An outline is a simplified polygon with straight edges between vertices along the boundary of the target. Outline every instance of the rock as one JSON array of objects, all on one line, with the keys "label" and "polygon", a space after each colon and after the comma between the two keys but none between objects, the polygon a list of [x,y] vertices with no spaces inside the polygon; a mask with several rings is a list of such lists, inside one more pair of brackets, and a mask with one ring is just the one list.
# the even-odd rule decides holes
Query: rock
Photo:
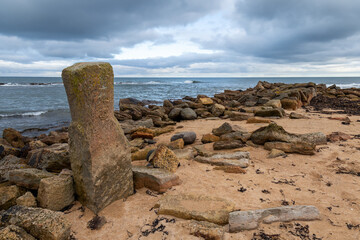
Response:
[{"label": "rock", "polygon": [[236,166],[240,167],[245,168],[249,166],[250,158],[249,152],[233,152],[235,153],[217,154],[207,157],[201,156],[197,156],[194,160],[201,163],[205,163],[218,166]]},{"label": "rock", "polygon": [[58,143],[42,149],[36,149],[29,152],[27,156],[27,160],[29,165],[35,168],[41,169],[45,169],[49,171],[55,172],[59,172],[65,168],[71,168],[70,163],[69,151],[69,147],[67,143]]},{"label": "rock", "polygon": [[0,210],[5,210],[11,207],[12,206],[16,205],[16,199],[20,196],[22,195],[22,190],[17,186],[16,185],[0,184]]},{"label": "rock", "polygon": [[123,98],[119,100],[119,104],[122,105],[126,105],[130,104],[143,106],[143,105],[142,101],[138,100],[134,98]]},{"label": "rock", "polygon": [[299,106],[300,108],[298,100],[294,99],[293,99],[283,98],[285,99],[281,99],[281,102],[282,108],[292,110],[296,110]]},{"label": "rock", "polygon": [[10,170],[27,168],[31,167],[26,164],[24,159],[19,158],[12,155],[8,155],[1,159],[0,162],[0,181],[1,179],[9,181],[9,172]]},{"label": "rock", "polygon": [[28,168],[26,169],[19,169],[11,170],[9,173],[9,181],[17,185],[17,186],[24,187],[28,189],[37,190],[39,186],[40,182],[40,180],[44,178],[53,177],[54,175],[48,172],[41,170],[32,168]]},{"label": "rock", "polygon": [[190,108],[183,108],[180,113],[182,119],[185,120],[193,120],[197,118],[197,115],[195,111]]},{"label": "rock", "polygon": [[148,154],[151,150],[155,149],[155,147],[153,146],[149,146],[136,152],[131,155],[131,157],[132,161],[143,160],[145,160]]},{"label": "rock", "polygon": [[229,133],[233,131],[233,129],[231,125],[228,123],[226,122],[224,123],[219,127],[212,130],[212,133],[216,136],[220,136],[224,134]]},{"label": "rock", "polygon": [[233,112],[231,116],[230,114],[230,120],[233,121],[241,121],[246,120],[254,116],[253,115],[252,113],[234,112]]},{"label": "rock", "polygon": [[179,149],[183,149],[184,147],[184,140],[181,138],[180,138],[176,140],[171,142],[168,144],[168,148],[172,149],[170,150]]},{"label": "rock", "polygon": [[159,135],[171,132],[175,130],[175,127],[173,126],[165,126],[167,127],[160,128],[156,128],[154,131],[154,136],[159,136]]},{"label": "rock", "polygon": [[265,109],[259,110],[255,112],[255,116],[264,117],[278,117],[282,118],[285,114],[284,110],[281,108],[275,108],[273,109]]},{"label": "rock", "polygon": [[277,141],[286,142],[290,142],[299,141],[299,139],[296,134],[291,134],[287,132],[280,126],[275,123],[270,123],[267,127],[262,127],[253,132],[251,136],[251,141],[256,144],[262,145],[266,142]]},{"label": "rock", "polygon": [[30,141],[29,144],[30,149],[33,150],[47,147],[47,145],[41,141],[39,140],[32,140],[34,141]]},{"label": "rock", "polygon": [[316,145],[305,142],[267,142],[264,144],[264,148],[268,150],[271,150],[276,149],[281,150],[287,153],[297,153],[305,155],[314,155],[315,153],[315,146]]},{"label": "rock", "polygon": [[145,187],[152,190],[162,193],[166,192],[170,187],[181,184],[181,181],[178,176],[164,169],[156,168],[152,168],[141,166],[134,166],[132,167],[134,179],[134,185],[135,189],[139,189]]},{"label": "rock", "polygon": [[63,217],[63,213],[59,212],[55,212],[50,210],[38,208],[33,208],[21,206],[14,206],[5,211],[0,213],[1,224],[8,225],[15,225],[22,228],[36,238],[40,240],[66,240],[70,238],[70,234],[71,226],[69,222]]},{"label": "rock", "polygon": [[173,108],[173,104],[168,100],[164,100],[163,105],[163,107],[168,108]]},{"label": "rock", "polygon": [[213,148],[215,150],[220,150],[233,149],[240,148],[245,146],[246,145],[241,142],[243,141],[237,140],[233,140],[231,141],[219,141],[214,143]]},{"label": "rock", "polygon": [[53,131],[51,132],[50,132],[49,136],[47,136],[43,138],[39,139],[43,142],[48,145],[51,145],[57,143],[67,143],[68,141],[68,133],[66,132],[57,132]]},{"label": "rock", "polygon": [[154,127],[154,124],[152,119],[147,119],[143,120],[137,120],[139,121],[128,120],[121,123],[120,125],[123,130],[125,134],[129,134],[134,132],[137,129],[141,127],[150,128]]},{"label": "rock", "polygon": [[169,215],[184,219],[192,219],[200,221],[205,221],[222,225],[228,224],[229,213],[235,208],[233,204],[221,198],[217,198],[201,195],[166,195],[159,200],[155,207],[159,208],[157,213],[160,214]]},{"label": "rock", "polygon": [[264,118],[256,117],[251,117],[253,118],[249,118],[246,123],[250,124],[251,123],[271,123],[272,121],[272,120]]},{"label": "rock", "polygon": [[201,140],[202,143],[207,144],[205,143],[210,143],[215,142],[220,140],[220,138],[219,137],[212,134],[207,134],[203,135],[203,136]]},{"label": "rock", "polygon": [[210,151],[206,149],[205,145],[196,145],[198,146],[194,146],[193,148],[197,154],[196,155],[202,156],[209,157],[215,154],[215,153]]},{"label": "rock", "polygon": [[122,121],[131,120],[132,118],[133,117],[129,114],[125,112],[121,111],[114,111],[114,115],[115,117],[118,121]]},{"label": "rock", "polygon": [[224,238],[224,234],[225,232],[223,227],[216,224],[211,223],[204,221],[196,221],[192,220],[188,225],[187,227],[189,228],[190,234],[199,237],[210,240],[223,240]]},{"label": "rock", "polygon": [[33,207],[37,207],[37,203],[35,198],[31,192],[26,192],[25,194],[21,196],[16,199],[16,204],[20,206]]},{"label": "rock", "polygon": [[58,176],[42,179],[39,186],[37,199],[40,207],[45,208],[56,211],[59,211],[73,203],[74,199],[74,193],[73,180],[72,176],[65,175],[61,176]]},{"label": "rock", "polygon": [[269,106],[275,108],[282,108],[282,105],[280,100],[276,99],[271,99],[273,100],[270,100],[263,105],[265,106]]},{"label": "rock", "polygon": [[170,141],[174,141],[180,138],[182,138],[184,141],[185,145],[191,144],[195,142],[196,138],[196,133],[194,132],[182,132],[178,133],[172,136]]},{"label": "rock", "polygon": [[274,148],[272,150],[271,148],[270,154],[269,152],[268,158],[274,158],[282,156],[286,156],[285,152],[281,150]]},{"label": "rock", "polygon": [[258,228],[260,223],[264,223],[269,224],[275,222],[303,221],[320,220],[320,212],[316,207],[312,206],[284,206],[282,207],[272,208],[256,210],[248,211],[241,211],[231,212],[229,215],[229,230],[231,233],[238,232],[244,230],[250,230]]},{"label": "rock", "polygon": [[135,147],[139,148],[143,146],[144,142],[145,141],[141,138],[137,138],[133,139],[133,140],[129,142],[131,147]]},{"label": "rock", "polygon": [[223,105],[219,104],[214,104],[211,109],[211,113],[216,117],[220,117],[219,116],[223,115],[224,111],[225,111],[225,107]]},{"label": "rock", "polygon": [[14,129],[10,128],[7,128],[3,130],[3,138],[12,146],[16,148],[23,148],[25,145],[23,140],[23,136],[19,132]]},{"label": "rock", "polygon": [[2,229],[0,229],[0,240],[36,240],[34,237],[29,234],[23,229],[14,225],[10,225]]},{"label": "rock", "polygon": [[251,134],[246,132],[238,131],[234,131],[236,132],[233,132],[221,135],[220,140],[221,141],[226,141],[239,140],[243,143],[247,143],[245,142],[250,138]]},{"label": "rock", "polygon": [[314,132],[316,133],[299,134],[298,137],[299,137],[301,141],[307,142],[311,144],[318,145],[326,145],[327,143],[327,138],[325,134],[320,132]]},{"label": "rock", "polygon": [[199,98],[199,102],[204,105],[210,105],[214,104],[213,100],[211,98],[205,97],[203,98]]},{"label": "rock", "polygon": [[71,113],[72,119],[69,129],[70,144],[69,149],[72,170],[74,174],[75,188],[79,201],[90,209],[96,214],[102,209],[114,201],[127,197],[133,193],[133,179],[131,167],[130,150],[129,144],[117,120],[114,116],[114,77],[112,68],[109,63],[77,63],[63,70],[62,77],[67,95]]},{"label": "rock", "polygon": [[194,158],[194,153],[192,149],[191,148],[188,148],[184,149],[177,149],[173,150],[173,151],[179,160],[180,159],[185,159],[190,160]]},{"label": "rock", "polygon": [[141,127],[136,130],[136,131],[131,134],[131,139],[139,138],[148,139],[153,139],[155,134],[154,131],[154,130],[147,128]]},{"label": "rock", "polygon": [[352,138],[351,137],[351,136],[342,132],[334,132],[326,136],[327,140],[327,141],[332,142],[342,141],[346,141]]},{"label": "rock", "polygon": [[156,149],[152,158],[151,160],[150,158],[150,163],[155,167],[165,169],[171,172],[175,172],[178,167],[179,163],[179,161],[174,152],[163,145],[161,145]]},{"label": "rock", "polygon": [[289,116],[290,119],[309,119],[309,117],[304,116],[304,115],[293,112],[291,112]]},{"label": "rock", "polygon": [[21,154],[21,149],[12,147],[11,145],[7,143],[5,139],[0,138],[0,159],[8,155],[20,156]]},{"label": "rock", "polygon": [[175,121],[180,121],[181,119],[181,114],[180,116],[182,109],[180,108],[173,108],[168,115],[169,118]]}]

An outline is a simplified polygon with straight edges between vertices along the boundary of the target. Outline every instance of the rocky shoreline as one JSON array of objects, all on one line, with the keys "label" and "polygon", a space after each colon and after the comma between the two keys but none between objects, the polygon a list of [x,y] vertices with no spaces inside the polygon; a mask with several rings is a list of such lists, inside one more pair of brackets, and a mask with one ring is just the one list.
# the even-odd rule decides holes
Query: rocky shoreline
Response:
[{"label": "rocky shoreline", "polygon": [[[353,183],[360,183],[360,161],[351,156],[359,156],[359,147],[360,105],[360,89],[340,89],[335,86],[327,87],[323,84],[306,83],[292,84],[260,82],[254,87],[243,91],[227,90],[212,97],[202,95],[176,100],[165,100],[162,106],[155,105],[129,98],[119,100],[119,110],[114,113],[131,147],[132,168],[135,192],[123,203],[142,209],[140,203],[149,202],[152,210],[146,216],[154,222],[138,227],[145,219],[131,220],[134,226],[126,225],[128,229],[121,228],[117,235],[105,235],[113,230],[106,221],[118,221],[111,214],[112,205],[99,212],[100,218],[79,204],[73,181],[74,174],[71,170],[68,140],[69,136],[67,127],[31,138],[22,136],[16,129],[5,129],[0,140],[0,239],[86,239],[85,235],[94,229],[99,233],[95,238],[130,239],[162,239],[167,236],[171,239],[216,239],[238,239],[242,236],[246,239],[343,239],[339,232],[354,230],[346,239],[357,239],[360,222],[337,223],[337,215],[330,217],[321,204],[313,203],[308,195],[295,197],[298,190],[285,190],[291,194],[291,201],[281,188],[278,201],[267,200],[267,194],[276,190],[259,189],[251,181],[268,182],[274,189],[277,184],[302,187],[288,177],[271,179],[272,176],[281,177],[276,163],[270,167],[266,161],[289,161],[289,169],[301,164],[293,160],[324,161],[319,155],[346,141],[351,144],[339,150],[349,158],[345,161],[343,156],[332,152],[334,160],[321,178],[305,166],[296,170],[299,176],[314,176],[321,179],[336,174],[334,178],[329,177],[325,187],[307,186],[325,194],[340,176],[351,177],[349,189],[353,188]],[[239,208],[238,192],[246,194],[248,188],[248,193],[257,189],[264,195],[260,203]],[[188,179],[208,180],[206,172],[216,172],[212,182],[215,192],[209,189],[195,194]],[[319,226],[325,226],[334,232],[333,236],[326,235],[322,229],[313,229],[317,234],[309,235],[309,226],[302,223],[287,225],[283,222],[305,221],[318,220]],[[360,210],[359,193],[346,194],[342,192],[332,198],[341,197],[341,201],[350,202],[345,206]],[[228,187],[239,184],[232,182],[236,179],[248,178],[247,183],[251,188],[240,183],[236,194],[228,195],[223,187],[226,182],[232,183]],[[325,126],[311,127],[318,121],[329,125],[339,123],[332,132],[322,132]],[[260,225],[273,223],[280,222],[281,228],[272,224],[258,231]],[[331,201],[327,199],[330,208],[344,208]],[[288,121],[296,122],[302,126],[301,132]],[[339,131],[344,127],[352,127],[347,133]],[[224,197],[216,195],[216,191],[224,191]],[[306,125],[316,131],[306,131]],[[176,218],[158,218],[165,215]],[[188,169],[193,165],[199,169]],[[75,221],[84,222],[83,226]],[[86,228],[84,224],[93,226]],[[188,188],[187,193],[183,186]]]}]

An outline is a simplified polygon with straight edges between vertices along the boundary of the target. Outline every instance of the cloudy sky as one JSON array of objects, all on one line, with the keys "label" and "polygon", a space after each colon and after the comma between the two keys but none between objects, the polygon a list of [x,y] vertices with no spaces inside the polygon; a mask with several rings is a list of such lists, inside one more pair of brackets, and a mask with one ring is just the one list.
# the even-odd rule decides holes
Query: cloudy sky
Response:
[{"label": "cloudy sky", "polygon": [[107,61],[113,65],[116,76],[142,76],[155,77],[168,76],[187,77],[192,76],[201,77],[294,76],[360,76],[360,0],[354,0],[0,0],[0,76],[60,76],[63,68],[80,61]]}]

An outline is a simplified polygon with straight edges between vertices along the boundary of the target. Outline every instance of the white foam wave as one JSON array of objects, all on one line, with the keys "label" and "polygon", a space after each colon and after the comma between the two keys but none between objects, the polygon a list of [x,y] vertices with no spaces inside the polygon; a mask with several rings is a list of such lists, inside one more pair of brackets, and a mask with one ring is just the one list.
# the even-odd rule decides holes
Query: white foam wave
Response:
[{"label": "white foam wave", "polygon": [[35,116],[39,116],[47,112],[45,111],[38,111],[34,112],[28,112],[22,113],[6,114],[0,114],[0,117],[4,118],[11,117],[20,117]]},{"label": "white foam wave", "polygon": [[[339,83],[341,84],[335,84],[336,86],[342,88],[340,89],[355,88],[360,88],[360,83],[355,83],[343,84]],[[332,85],[334,84],[327,84],[327,88],[328,87]]]},{"label": "white foam wave", "polygon": [[187,80],[183,82],[186,84],[191,84],[195,82],[192,80]]},{"label": "white foam wave", "polygon": [[63,85],[63,83],[21,83],[23,84],[17,83],[0,83],[0,87],[35,87],[52,86]]}]

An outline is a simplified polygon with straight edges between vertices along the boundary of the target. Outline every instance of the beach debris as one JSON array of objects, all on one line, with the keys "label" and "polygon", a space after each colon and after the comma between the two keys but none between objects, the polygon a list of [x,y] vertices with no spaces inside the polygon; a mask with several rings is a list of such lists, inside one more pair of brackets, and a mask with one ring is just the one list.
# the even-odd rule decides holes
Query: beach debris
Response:
[{"label": "beach debris", "polygon": [[39,186],[37,199],[40,207],[46,208],[52,210],[57,211],[61,210],[70,205],[74,202],[75,198],[74,197],[74,188],[73,177],[70,175],[60,175],[54,177],[46,178],[41,180]]},{"label": "beach debris", "polygon": [[164,169],[158,168],[153,168],[142,166],[133,166],[132,168],[134,179],[134,185],[135,189],[139,189],[145,187],[152,190],[162,193],[166,191],[173,186],[178,185],[182,182],[181,181],[178,176]]},{"label": "beach debris", "polygon": [[209,157],[197,156],[194,160],[201,163],[205,163],[218,166],[237,166],[243,168],[245,168],[249,166],[250,160],[250,156],[249,152],[243,152],[239,151],[241,152],[228,153],[220,154],[216,154]]},{"label": "beach debris", "polygon": [[175,223],[176,221],[175,219],[171,219],[164,217],[158,217],[150,224],[145,224],[145,225],[141,227],[140,232],[141,230],[141,236],[138,238],[141,239],[141,237],[147,237],[151,234],[153,234],[157,232],[161,232],[164,237],[165,234],[165,236],[169,235],[169,231],[165,231],[166,227],[166,224],[171,223]]},{"label": "beach debris", "polygon": [[77,63],[63,70],[62,77],[67,95],[71,113],[72,119],[69,129],[70,144],[69,149],[71,163],[75,184],[76,193],[80,202],[91,210],[96,214],[102,209],[114,201],[125,198],[133,193],[133,179],[131,167],[130,148],[118,121],[114,115],[114,77],[112,68],[109,63],[97,62],[87,63]]},{"label": "beach debris", "polygon": [[253,233],[253,236],[251,240],[283,240],[280,236],[280,234],[267,234],[262,230],[260,230],[259,233]]},{"label": "beach debris", "polygon": [[23,169],[18,169],[10,170],[9,173],[9,181],[12,183],[16,184],[17,186],[24,187],[28,189],[36,190],[40,187],[39,186],[41,179],[55,176],[55,175],[46,171],[33,168],[27,168]]},{"label": "beach debris", "polygon": [[184,144],[186,145],[194,143],[196,139],[196,133],[194,132],[181,132],[179,133],[178,133],[172,136],[170,140],[172,142],[176,140],[181,138],[182,139],[184,140]]},{"label": "beach debris", "polygon": [[221,198],[211,197],[203,195],[186,195],[180,194],[178,195],[167,195],[162,197],[155,206],[155,208],[159,208],[157,213],[160,214],[169,215],[184,219],[192,219],[194,220],[211,222],[216,224],[223,225],[227,224],[229,217],[229,213],[234,210],[234,205],[226,200]]},{"label": "beach debris", "polygon": [[70,235],[70,230],[71,224],[63,217],[63,213],[41,208],[34,208],[22,206],[13,206],[7,210],[0,213],[0,223],[6,226],[15,225],[23,229],[37,239],[42,240],[62,240],[69,239]]},{"label": "beach debris", "polygon": [[92,230],[98,230],[102,228],[106,223],[107,222],[105,217],[104,216],[100,216],[96,215],[87,223],[87,228],[91,229]]},{"label": "beach debris", "polygon": [[16,205],[24,206],[29,207],[37,207],[37,202],[35,198],[32,193],[28,191],[23,195],[17,198],[16,201]]},{"label": "beach debris", "polygon": [[260,223],[264,223],[269,224],[269,223],[278,222],[301,221],[320,220],[320,213],[318,209],[314,206],[304,206],[300,205],[296,206],[286,206],[274,208],[263,209],[247,211],[237,211],[229,213],[229,232],[237,232],[243,230],[250,230],[258,228]]}]

